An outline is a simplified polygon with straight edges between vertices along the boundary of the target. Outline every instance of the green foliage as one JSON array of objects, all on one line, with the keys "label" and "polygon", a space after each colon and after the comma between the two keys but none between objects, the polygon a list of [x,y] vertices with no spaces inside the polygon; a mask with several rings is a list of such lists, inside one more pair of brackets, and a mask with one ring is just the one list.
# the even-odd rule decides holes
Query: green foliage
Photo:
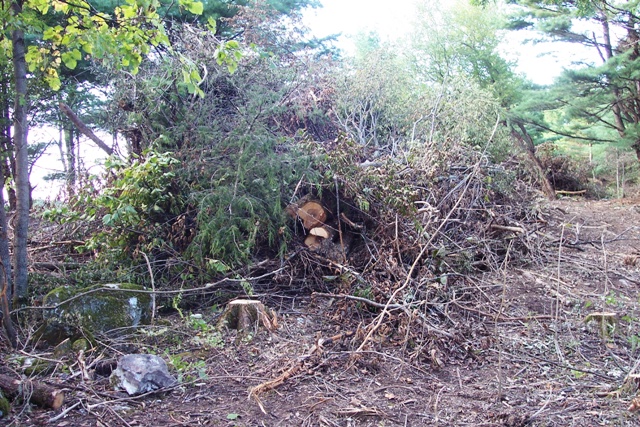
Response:
[{"label": "green foliage", "polygon": [[183,354],[171,355],[166,350],[165,355],[168,359],[170,365],[177,371],[177,379],[179,383],[192,382],[196,380],[203,380],[207,379],[206,364],[204,360],[189,361]]},{"label": "green foliage", "polygon": [[[89,214],[102,220],[103,229],[91,239],[86,247],[98,251],[104,259],[118,261],[118,266],[138,267],[143,260],[138,255],[141,251],[149,256],[157,286],[189,284],[209,280],[252,262],[256,256],[284,255],[289,232],[283,210],[300,179],[314,180],[314,172],[309,170],[310,158],[296,148],[295,136],[301,122],[306,121],[311,112],[320,117],[319,109],[303,103],[312,91],[315,80],[306,81],[311,61],[301,61],[306,54],[277,47],[278,56],[256,43],[252,51],[241,59],[241,66],[233,73],[209,46],[216,45],[216,37],[210,32],[183,24],[182,31],[173,31],[174,44],[181,56],[168,56],[141,66],[138,75],[114,80],[115,94],[111,119],[113,127],[138,130],[142,138],[137,142],[146,154],[130,164],[117,160],[109,160],[106,187],[96,201],[83,199],[80,206],[91,206]],[[249,29],[271,43],[277,25],[271,31],[269,22]],[[278,38],[283,44],[296,43],[284,37],[288,33],[279,33]],[[234,50],[240,47],[235,41],[226,45]],[[138,268],[139,275],[147,268]]]},{"label": "green foliage", "polygon": [[[553,111],[557,120],[552,126],[554,132],[563,136],[590,141],[615,143],[621,141],[636,151],[636,155],[640,158],[640,117],[638,85],[640,78],[638,71],[638,58],[640,54],[637,42],[640,36],[636,23],[637,2],[619,2],[614,5],[604,1],[520,0],[511,2],[520,5],[510,19],[518,24],[512,27],[536,29],[547,40],[572,43],[593,50],[593,64],[583,64],[565,72],[549,91],[549,98],[555,102],[546,108]],[[585,24],[594,29],[586,32],[582,30]]]},{"label": "green foliage", "polygon": [[[175,174],[172,169],[179,162],[168,153],[160,154],[151,152],[143,159],[138,159],[130,164],[116,158],[108,159],[105,164],[108,173],[112,178],[111,184],[106,187],[100,196],[92,200],[91,207],[86,213],[86,218],[90,220],[100,216],[105,227],[86,242],[85,249],[92,250],[106,249],[119,252],[122,257],[135,254],[139,251],[149,252],[166,244],[166,236],[163,231],[172,219],[182,212],[184,205],[180,190],[176,187]],[[81,200],[81,204],[88,203],[88,200]]]}]

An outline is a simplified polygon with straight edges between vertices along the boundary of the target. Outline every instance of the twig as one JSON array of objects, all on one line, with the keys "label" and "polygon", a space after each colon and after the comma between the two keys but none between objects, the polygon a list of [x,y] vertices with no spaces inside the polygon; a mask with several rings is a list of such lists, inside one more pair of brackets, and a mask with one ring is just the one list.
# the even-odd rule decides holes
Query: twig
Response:
[{"label": "twig", "polygon": [[[435,238],[441,231],[457,209],[470,186],[473,178],[479,171],[482,159],[479,159],[475,164],[472,172],[463,179],[462,182],[466,181],[464,187],[454,205],[450,210],[447,215],[437,228],[431,235],[428,241],[423,247],[412,264],[406,276],[404,283],[397,289],[393,293],[389,298],[383,311],[378,315],[374,325],[371,328],[356,351],[358,352],[362,350],[371,338],[373,334],[380,327],[385,316],[389,315],[388,307],[400,292],[407,288],[413,276],[415,270],[426,252]],[[497,118],[491,137],[488,141],[492,140],[499,124],[499,117]],[[487,144],[485,151],[489,145]]]},{"label": "twig", "polygon": [[149,273],[152,290],[151,297],[152,308],[151,313],[151,324],[154,324],[156,312],[156,301],[155,284],[153,271],[148,257],[145,252],[141,252],[146,262]]},{"label": "twig", "polygon": [[556,296],[555,300],[554,321],[555,326],[554,329],[554,342],[556,350],[559,360],[564,361],[564,356],[560,348],[558,340],[558,332],[560,328],[559,316],[561,299],[559,290],[561,281],[560,279],[561,275],[561,262],[564,233],[565,229],[565,223],[562,224],[560,240],[558,248],[557,269]]},{"label": "twig", "polygon": [[61,413],[53,417],[48,420],[48,423],[53,423],[63,418],[72,410],[81,404],[81,401],[76,402],[76,403],[62,411]]},{"label": "twig", "polygon": [[515,233],[526,234],[526,230],[525,229],[521,227],[503,226],[496,224],[492,224],[491,223],[490,228],[498,230],[514,232]]},{"label": "twig", "polygon": [[259,397],[260,394],[278,387],[301,371],[304,366],[304,363],[312,357],[321,354],[323,350],[323,346],[337,341],[346,337],[352,336],[355,332],[351,331],[347,331],[325,339],[319,339],[306,354],[298,358],[286,371],[276,378],[260,384],[250,389],[248,397],[254,399],[263,413],[267,414],[267,413]]},{"label": "twig", "polygon": [[399,304],[392,304],[388,305],[376,302],[366,298],[354,296],[346,294],[335,294],[314,292],[311,297],[316,296],[331,298],[339,298],[352,300],[364,303],[373,307],[380,308],[398,309],[402,310],[407,314],[409,314],[409,310],[406,306]]},{"label": "twig", "polygon": [[503,398],[503,370],[502,363],[503,351],[502,340],[499,339],[498,324],[498,320],[501,315],[505,305],[506,295],[506,266],[508,262],[511,249],[512,249],[513,241],[511,241],[507,249],[505,257],[503,260],[501,270],[502,270],[503,282],[501,297],[500,306],[494,318],[494,330],[496,334],[496,338],[498,341],[498,392],[497,401],[500,402]]}]

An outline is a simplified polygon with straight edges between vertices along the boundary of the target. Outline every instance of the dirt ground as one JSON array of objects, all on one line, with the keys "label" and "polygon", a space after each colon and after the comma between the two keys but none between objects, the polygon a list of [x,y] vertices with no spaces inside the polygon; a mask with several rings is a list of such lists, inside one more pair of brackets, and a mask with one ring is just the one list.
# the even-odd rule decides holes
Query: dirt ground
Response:
[{"label": "dirt ground", "polygon": [[[172,337],[183,344],[186,352],[172,362],[183,376],[182,385],[164,393],[133,398],[109,388],[107,376],[84,380],[73,372],[53,372],[46,381],[66,390],[67,401],[61,411],[47,411],[33,407],[16,407],[12,416],[0,421],[7,425],[88,426],[568,426],[640,426],[640,414],[627,411],[640,382],[640,200],[594,201],[564,199],[550,204],[542,218],[542,232],[531,233],[531,243],[546,248],[529,263],[459,280],[453,301],[428,305],[422,313],[424,335],[434,337],[419,346],[404,338],[402,329],[380,328],[364,349],[357,350],[369,325],[376,321],[381,310],[349,310],[339,299],[313,295],[282,300],[277,308],[280,326],[276,333],[261,332],[251,339],[225,335],[220,342],[212,342],[214,337],[207,328]],[[282,383],[249,399],[249,390],[287,373]],[[204,313],[204,320],[215,321],[215,314]]]}]

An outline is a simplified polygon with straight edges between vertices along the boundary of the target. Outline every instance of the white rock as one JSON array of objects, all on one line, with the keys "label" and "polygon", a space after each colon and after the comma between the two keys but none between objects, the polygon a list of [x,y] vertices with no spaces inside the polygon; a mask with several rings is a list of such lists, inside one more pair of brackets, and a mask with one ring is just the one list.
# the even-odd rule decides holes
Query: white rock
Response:
[{"label": "white rock", "polygon": [[134,395],[143,394],[148,392],[175,385],[177,381],[168,371],[167,366],[164,360],[158,356],[146,354],[130,354],[124,356],[119,360],[117,368],[112,373],[110,379],[111,384],[115,387],[124,389],[130,395]]}]

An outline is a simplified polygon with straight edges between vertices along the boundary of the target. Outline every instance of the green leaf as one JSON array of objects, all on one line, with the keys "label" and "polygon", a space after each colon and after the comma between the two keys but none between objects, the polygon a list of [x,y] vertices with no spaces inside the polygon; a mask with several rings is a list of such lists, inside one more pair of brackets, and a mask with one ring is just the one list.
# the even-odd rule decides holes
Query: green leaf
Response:
[{"label": "green leaf", "polygon": [[239,414],[234,413],[230,413],[227,415],[227,419],[230,420],[237,420],[239,418]]},{"label": "green leaf", "polygon": [[62,53],[61,58],[66,67],[72,70],[76,68],[77,64],[77,61],[74,57],[73,52],[66,52]]},{"label": "green leaf", "polygon": [[215,34],[217,30],[217,24],[215,19],[211,17],[209,17],[207,21],[207,26],[208,30]]},{"label": "green leaf", "polygon": [[196,15],[200,15],[202,14],[204,9],[203,4],[202,2],[194,2],[190,4],[189,3],[188,10],[189,12]]}]

